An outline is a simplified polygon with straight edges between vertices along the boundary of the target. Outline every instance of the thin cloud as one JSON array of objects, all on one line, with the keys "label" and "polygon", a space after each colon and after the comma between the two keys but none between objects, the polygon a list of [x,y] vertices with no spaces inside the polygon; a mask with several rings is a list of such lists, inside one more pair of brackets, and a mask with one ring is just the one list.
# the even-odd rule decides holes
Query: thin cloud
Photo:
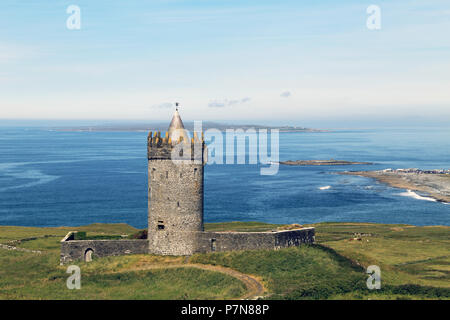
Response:
[{"label": "thin cloud", "polygon": [[155,108],[160,109],[170,108],[173,107],[173,103],[165,102],[163,103],[157,104],[152,106],[151,108]]},{"label": "thin cloud", "polygon": [[212,101],[208,104],[208,107],[215,107],[219,108],[236,105],[241,104],[243,104],[250,101],[252,99],[248,97],[245,97],[241,99],[234,99],[230,100],[226,99],[221,101],[220,100],[216,100]]},{"label": "thin cloud", "polygon": [[217,101],[211,101],[208,105],[208,107],[217,107],[222,108],[220,107],[225,107],[225,103]]},{"label": "thin cloud", "polygon": [[285,91],[281,93],[280,96],[284,98],[290,97],[291,96],[291,92],[289,91]]}]

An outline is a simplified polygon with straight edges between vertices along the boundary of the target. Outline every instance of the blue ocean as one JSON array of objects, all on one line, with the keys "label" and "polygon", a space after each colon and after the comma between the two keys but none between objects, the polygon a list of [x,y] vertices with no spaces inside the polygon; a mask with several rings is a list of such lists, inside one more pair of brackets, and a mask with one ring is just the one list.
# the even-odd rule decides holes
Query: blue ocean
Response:
[{"label": "blue ocean", "polygon": [[[247,164],[221,165],[214,164],[205,166],[205,222],[238,221],[258,221],[274,223],[309,223],[329,221],[344,221],[411,224],[416,225],[450,225],[450,205],[420,197],[401,189],[392,188],[368,178],[335,174],[345,170],[376,170],[388,168],[416,168],[427,169],[450,168],[450,128],[392,128],[336,130],[330,132],[280,133],[280,160],[327,159],[373,162],[373,165],[329,166],[280,166],[277,175],[260,175],[260,166]],[[138,228],[147,227],[147,185],[146,132],[91,132],[55,131],[47,128],[25,127],[2,127],[0,131],[0,225],[35,226],[75,226],[93,223],[127,223]]]}]

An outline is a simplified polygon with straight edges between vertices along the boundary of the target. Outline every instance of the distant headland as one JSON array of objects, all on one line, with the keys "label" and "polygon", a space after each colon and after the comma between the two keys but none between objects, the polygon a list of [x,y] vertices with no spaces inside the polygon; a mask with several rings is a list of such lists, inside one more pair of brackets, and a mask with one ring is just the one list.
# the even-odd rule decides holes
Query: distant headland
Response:
[{"label": "distant headland", "polygon": [[431,170],[423,170],[414,168],[412,169],[388,169],[376,171],[351,171],[341,172],[338,174],[354,175],[373,178],[380,182],[385,183],[393,187],[398,188],[422,192],[424,192],[437,201],[448,203],[450,203],[450,170],[439,169]]}]

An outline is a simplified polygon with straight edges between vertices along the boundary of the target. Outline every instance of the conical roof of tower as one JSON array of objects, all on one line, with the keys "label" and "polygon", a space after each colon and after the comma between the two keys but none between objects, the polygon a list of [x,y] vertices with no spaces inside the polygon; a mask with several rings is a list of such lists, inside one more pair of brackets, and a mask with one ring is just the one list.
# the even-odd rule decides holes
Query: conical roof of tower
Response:
[{"label": "conical roof of tower", "polygon": [[179,114],[178,109],[176,109],[168,129],[168,135],[171,139],[173,143],[176,143],[179,139],[181,136],[185,142],[189,141],[189,139],[183,123]]},{"label": "conical roof of tower", "polygon": [[178,109],[176,109],[168,129],[170,135],[170,132],[176,129],[185,129],[184,126],[184,125],[179,114]]}]

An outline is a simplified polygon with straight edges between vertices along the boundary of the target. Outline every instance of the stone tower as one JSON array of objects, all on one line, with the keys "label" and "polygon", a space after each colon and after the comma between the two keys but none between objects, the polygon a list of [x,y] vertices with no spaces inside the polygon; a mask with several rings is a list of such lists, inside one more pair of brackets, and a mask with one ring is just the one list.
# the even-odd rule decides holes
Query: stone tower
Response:
[{"label": "stone tower", "polygon": [[203,204],[204,166],[207,152],[202,134],[195,133],[190,139],[177,109],[174,114],[168,130],[163,138],[160,132],[149,133],[148,140],[148,236],[150,253],[165,255],[191,255],[197,250],[199,233],[203,231]]}]

